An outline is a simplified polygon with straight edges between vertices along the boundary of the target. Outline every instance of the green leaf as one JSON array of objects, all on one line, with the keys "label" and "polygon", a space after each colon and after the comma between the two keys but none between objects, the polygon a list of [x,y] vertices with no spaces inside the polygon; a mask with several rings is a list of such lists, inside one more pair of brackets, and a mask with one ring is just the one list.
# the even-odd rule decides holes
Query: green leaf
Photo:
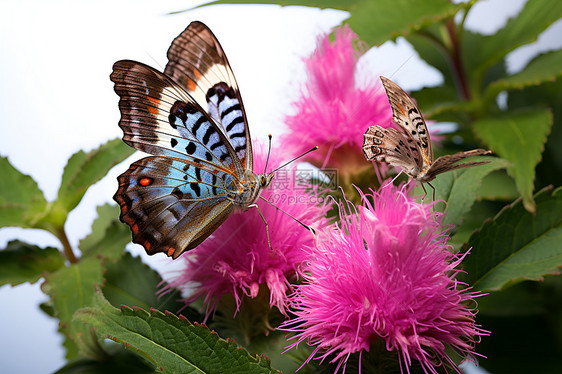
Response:
[{"label": "green leaf", "polygon": [[493,172],[483,178],[479,194],[482,199],[489,200],[498,200],[510,202],[516,199],[520,196],[515,185],[513,178],[509,177],[505,170]]},{"label": "green leaf", "polygon": [[504,28],[489,36],[483,36],[467,32],[463,37],[464,43],[463,57],[465,58],[467,67],[481,72],[500,61],[509,52],[522,45],[535,41],[540,33],[544,31],[548,26],[557,20],[562,16],[562,2],[549,0],[528,0],[523,9],[517,16],[509,20]]},{"label": "green leaf", "polygon": [[123,307],[119,310],[110,305],[108,301],[104,299],[100,291],[96,292],[94,307],[80,309],[75,315],[76,321],[93,327],[99,337],[108,338],[123,344],[128,348],[144,357],[155,365],[157,370],[169,373],[190,373],[194,372],[215,373],[270,373],[277,372],[271,368],[268,358],[251,356],[245,349],[238,346],[232,341],[223,340],[215,333],[210,331],[206,326],[198,324],[194,325],[182,316],[178,317],[170,313],[163,314],[153,308],[149,313],[139,308],[131,309],[127,307]]},{"label": "green leaf", "polygon": [[447,0],[427,0],[423,1],[411,0],[373,1],[365,0],[356,4],[350,11],[351,17],[346,21],[353,30],[366,42],[370,45],[379,45],[392,38],[403,35],[407,35],[422,28],[453,16],[457,11],[465,6],[464,4],[453,4]]},{"label": "green leaf", "polygon": [[33,245],[19,241],[10,241],[6,248],[0,251],[0,286],[8,283],[14,286],[26,282],[35,283],[45,273],[53,272],[64,266],[64,258],[57,248],[49,247],[43,249]]},{"label": "green leaf", "polygon": [[330,8],[344,10],[348,10],[354,7],[355,4],[366,0],[302,0],[298,1],[292,0],[263,1],[255,0],[217,0],[191,8],[186,9],[189,10],[197,8],[214,5],[229,4],[272,4],[284,6],[302,6],[315,7],[323,9]]},{"label": "green leaf", "polygon": [[436,191],[436,200],[443,200],[448,204],[438,203],[436,207],[437,210],[447,212],[444,221],[444,225],[452,224],[458,227],[462,222],[464,216],[469,212],[477,197],[481,182],[484,177],[493,171],[509,166],[509,162],[498,158],[486,157],[473,157],[467,162],[490,160],[491,162],[481,165],[464,169],[455,170],[441,174],[431,183],[434,187]]},{"label": "green leaf", "polygon": [[562,50],[542,54],[534,58],[527,66],[524,70],[517,74],[495,81],[487,88],[486,93],[488,100],[494,100],[498,93],[504,90],[521,89],[527,86],[536,85],[550,81],[555,81],[557,77],[562,76]]},{"label": "green leaf", "polygon": [[[117,262],[109,261],[105,263],[106,269],[103,292],[108,301],[115,306],[123,305],[136,306],[145,309],[149,309],[153,307],[160,310],[168,310],[174,312],[178,311],[186,305],[177,301],[182,298],[180,293],[174,290],[159,297],[157,295],[158,290],[163,288],[162,279],[158,273],[143,263],[139,257],[134,257],[129,253],[125,253]],[[196,316],[196,318],[201,319],[199,313],[188,317]],[[186,310],[191,313],[191,308],[181,311],[185,314]]]},{"label": "green leaf", "polygon": [[125,247],[131,240],[131,236],[129,228],[118,220],[119,214],[119,207],[114,204],[106,204],[97,208],[98,217],[94,222],[92,226],[92,231],[87,237],[80,241],[79,246],[83,257],[101,256],[112,259],[117,259],[123,254]]},{"label": "green leaf", "polygon": [[[90,330],[82,324],[78,323],[72,321],[72,316],[76,310],[91,305],[92,299],[96,285],[101,285],[103,281],[103,269],[101,263],[101,259],[93,258],[88,258],[70,266],[62,268],[45,276],[46,281],[41,286],[43,292],[50,296],[55,312],[56,317],[60,320],[60,331],[66,335],[71,341],[75,343],[83,354],[94,359],[99,359],[105,356],[105,353],[101,351],[96,338],[92,336]],[[74,357],[67,355],[68,360]]]},{"label": "green leaf", "polygon": [[536,206],[536,215],[525,211],[521,199],[506,207],[492,220],[485,222],[480,229],[471,236],[465,248],[472,248],[470,255],[463,260],[464,268],[468,274],[468,283],[481,290],[499,290],[523,280],[541,280],[546,274],[558,274],[562,265],[562,247],[560,243],[562,239],[562,188],[552,191],[552,189],[544,189],[535,196]]},{"label": "green leaf", "polygon": [[133,153],[134,149],[126,145],[119,139],[114,139],[87,153],[80,151],[74,154],[69,160],[65,168],[60,189],[58,195],[58,201],[67,213],[73,210],[79,203],[87,189],[106,175],[111,168],[121,162]]},{"label": "green leaf", "polygon": [[39,222],[45,214],[47,203],[42,192],[38,187],[36,182],[30,176],[23,174],[11,165],[7,158],[0,156],[0,227],[11,226],[17,226],[27,228],[37,228]]},{"label": "green leaf", "polygon": [[147,374],[154,373],[153,367],[147,363],[137,355],[122,349],[117,352],[107,356],[103,361],[88,359],[90,358],[82,358],[74,360],[55,372],[54,374],[124,374],[122,373]]},{"label": "green leaf", "polygon": [[482,119],[474,122],[474,130],[494,152],[512,163],[507,172],[515,179],[517,187],[523,198],[523,204],[528,211],[533,212],[535,207],[532,197],[535,167],[541,159],[541,155],[552,123],[552,116],[549,109],[534,109],[509,112],[500,117]]}]

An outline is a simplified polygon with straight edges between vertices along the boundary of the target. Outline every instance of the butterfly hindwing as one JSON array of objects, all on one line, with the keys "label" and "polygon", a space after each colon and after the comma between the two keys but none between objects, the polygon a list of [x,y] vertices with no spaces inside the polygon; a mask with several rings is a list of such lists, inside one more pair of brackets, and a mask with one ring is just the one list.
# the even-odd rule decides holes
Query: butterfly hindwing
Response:
[{"label": "butterfly hindwing", "polygon": [[433,157],[432,145],[430,139],[428,129],[419,109],[413,99],[396,84],[390,80],[382,76],[380,77],[390,102],[392,108],[394,121],[407,133],[407,138],[413,139],[418,148],[421,155],[422,155],[425,167],[432,163]]},{"label": "butterfly hindwing", "polygon": [[393,128],[384,128],[377,125],[369,127],[364,136],[364,143],[363,150],[365,155],[368,160],[374,160],[380,162],[386,162],[395,166],[402,168],[406,173],[410,173],[411,169],[417,170],[421,170],[421,159],[415,146],[408,143],[403,134],[399,131]]},{"label": "butterfly hindwing", "polygon": [[470,167],[491,162],[489,161],[480,161],[457,164],[456,162],[466,158],[479,155],[483,155],[490,154],[492,151],[481,149],[475,149],[469,151],[459,152],[452,155],[447,155],[439,157],[436,159],[428,170],[424,178],[425,180],[430,181],[434,179],[436,175],[449,171],[458,169],[463,168]]},{"label": "butterfly hindwing", "polygon": [[125,60],[114,63],[111,79],[115,84],[115,91],[120,96],[119,107],[122,115],[119,124],[124,133],[123,140],[132,147],[150,154],[180,158],[193,161],[209,167],[218,167],[235,172],[239,175],[244,175],[245,170],[228,140],[202,108],[179,86],[169,78],[156,70],[139,62]]},{"label": "butterfly hindwing", "polygon": [[213,231],[203,230],[210,225],[219,226],[232,210],[232,201],[228,197],[233,191],[233,176],[228,173],[215,170],[206,170],[193,163],[167,157],[154,156],[142,159],[132,164],[129,169],[118,178],[119,186],[114,198],[121,207],[121,220],[131,227],[134,242],[143,245],[149,254],[164,252],[175,258],[184,251],[193,248],[209,235]]},{"label": "butterfly hindwing", "polygon": [[170,77],[181,86],[198,102],[200,106],[206,109],[210,117],[214,119],[218,126],[229,139],[236,153],[246,170],[252,170],[253,162],[249,128],[240,92],[226,55],[217,39],[208,27],[202,23],[194,21],[172,42],[167,54],[169,61],[165,69],[164,74]]}]

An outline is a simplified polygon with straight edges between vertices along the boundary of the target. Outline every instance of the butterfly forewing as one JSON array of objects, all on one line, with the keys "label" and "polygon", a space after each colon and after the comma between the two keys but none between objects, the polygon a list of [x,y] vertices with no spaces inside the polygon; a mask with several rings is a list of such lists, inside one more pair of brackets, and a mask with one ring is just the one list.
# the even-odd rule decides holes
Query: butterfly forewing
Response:
[{"label": "butterfly forewing", "polygon": [[388,79],[381,76],[381,80],[387,94],[393,113],[393,120],[408,134],[405,138],[410,145],[414,144],[419,148],[419,152],[423,158],[424,166],[429,166],[433,160],[433,155],[432,146],[429,135],[428,129],[419,109],[413,99],[396,84]]},{"label": "butterfly forewing", "polygon": [[123,140],[132,147],[150,154],[188,159],[213,168],[218,166],[235,172],[239,175],[244,175],[245,170],[228,140],[200,106],[185,91],[169,78],[152,68],[139,62],[123,60],[115,63],[111,79],[115,84],[115,91],[120,97],[119,107],[121,111],[121,119],[119,123],[124,132]]},{"label": "butterfly forewing", "polygon": [[393,128],[386,129],[376,125],[369,127],[364,136],[363,152],[368,160],[383,161],[400,168],[411,178],[422,182],[431,182],[438,174],[452,170],[484,164],[490,161],[481,161],[459,164],[455,163],[467,157],[492,153],[482,149],[473,150],[440,157],[434,161],[431,141],[427,127],[419,109],[412,98],[393,82],[386,78],[380,77],[387,94],[393,113],[393,119],[400,127],[400,131]]},{"label": "butterfly forewing", "polygon": [[207,111],[230,141],[236,153],[246,170],[253,170],[253,162],[250,135],[241,95],[232,70],[225,54],[217,39],[207,26],[199,22],[192,22],[173,42],[167,53],[169,61],[165,69],[164,73],[180,85]]},{"label": "butterfly forewing", "polygon": [[393,128],[384,128],[377,125],[369,127],[364,136],[364,141],[363,150],[367,159],[381,162],[385,162],[401,168],[408,174],[415,173],[416,170],[421,170],[421,159],[416,147],[412,145],[408,145],[403,134],[399,131]]}]

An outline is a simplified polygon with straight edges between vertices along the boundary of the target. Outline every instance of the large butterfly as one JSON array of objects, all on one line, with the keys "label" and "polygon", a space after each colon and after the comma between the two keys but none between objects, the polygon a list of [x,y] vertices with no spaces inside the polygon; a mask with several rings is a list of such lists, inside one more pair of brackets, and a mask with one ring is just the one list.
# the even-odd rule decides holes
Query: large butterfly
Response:
[{"label": "large butterfly", "polygon": [[393,128],[384,128],[378,125],[370,126],[364,135],[363,151],[367,159],[382,162],[386,162],[393,166],[399,167],[411,178],[423,183],[432,181],[439,174],[452,170],[474,166],[490,162],[491,161],[480,161],[457,164],[455,163],[461,160],[472,156],[488,154],[492,151],[481,149],[472,150],[439,157],[434,162],[432,146],[427,127],[419,109],[412,98],[396,84],[383,76],[380,77],[392,108],[394,122],[399,125],[401,130]]},{"label": "large butterfly", "polygon": [[172,43],[167,54],[169,61],[163,73],[139,62],[124,60],[115,63],[110,78],[115,84],[114,90],[120,97],[119,106],[121,114],[119,125],[124,132],[123,141],[132,147],[152,155],[133,163],[127,171],[118,177],[119,187],[114,197],[121,209],[120,219],[131,227],[133,242],[143,245],[149,255],[162,252],[174,258],[195,247],[208,237],[235,210],[246,210],[256,202],[262,189],[270,184],[274,174],[253,174],[253,157],[250,134],[240,92],[228,61],[217,39],[205,24],[193,21]]}]

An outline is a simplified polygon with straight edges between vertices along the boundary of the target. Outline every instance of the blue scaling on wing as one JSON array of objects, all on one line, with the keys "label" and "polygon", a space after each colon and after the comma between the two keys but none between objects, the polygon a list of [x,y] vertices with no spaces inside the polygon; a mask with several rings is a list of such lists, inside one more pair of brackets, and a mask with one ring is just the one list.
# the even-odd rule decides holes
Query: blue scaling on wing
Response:
[{"label": "blue scaling on wing", "polygon": [[[235,180],[231,174],[217,170],[206,170],[198,167],[196,163],[185,162],[181,160],[157,156],[142,159],[132,164],[126,172],[119,176],[119,188],[114,197],[121,207],[121,220],[131,227],[134,241],[144,246],[149,251],[166,251],[170,248],[184,250],[189,243],[193,243],[200,229],[198,225],[187,226],[187,222],[200,220],[202,225],[208,224],[216,216],[228,214],[232,209],[232,197],[235,192]],[[186,232],[176,232],[178,227]]]},{"label": "blue scaling on wing", "polygon": [[121,98],[119,104],[122,116],[119,124],[124,133],[123,140],[136,149],[158,156],[166,156],[191,160],[209,168],[219,168],[232,171],[239,175],[244,175],[244,168],[227,138],[213,120],[185,90],[163,74],[148,66],[137,62],[124,60],[115,63],[111,78],[115,83],[115,90]]},{"label": "blue scaling on wing", "polygon": [[232,88],[222,82],[216,84],[207,92],[208,112],[212,118],[220,118],[222,127],[221,127],[225,134],[229,139],[231,144],[239,159],[243,160],[246,156],[246,148],[247,143],[246,130],[242,109],[238,98],[235,94]]},{"label": "blue scaling on wing", "polygon": [[233,164],[232,159],[229,154],[223,138],[219,135],[217,127],[212,124],[206,116],[191,105],[181,101],[176,101],[170,110],[169,119],[170,126],[179,133],[180,138],[170,138],[170,144],[174,150],[186,154],[195,159],[225,166]]}]

